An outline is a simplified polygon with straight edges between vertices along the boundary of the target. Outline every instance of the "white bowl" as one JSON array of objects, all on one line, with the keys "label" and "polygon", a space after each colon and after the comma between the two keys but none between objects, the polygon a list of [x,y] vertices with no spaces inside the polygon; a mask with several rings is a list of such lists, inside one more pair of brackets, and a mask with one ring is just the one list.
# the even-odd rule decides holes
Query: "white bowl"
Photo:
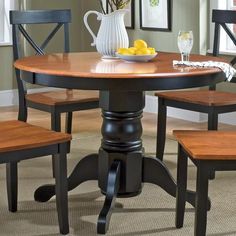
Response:
[{"label": "white bowl", "polygon": [[116,56],[121,59],[126,61],[141,62],[145,62],[149,61],[157,56],[157,53],[153,54],[143,55],[125,55],[116,53]]}]

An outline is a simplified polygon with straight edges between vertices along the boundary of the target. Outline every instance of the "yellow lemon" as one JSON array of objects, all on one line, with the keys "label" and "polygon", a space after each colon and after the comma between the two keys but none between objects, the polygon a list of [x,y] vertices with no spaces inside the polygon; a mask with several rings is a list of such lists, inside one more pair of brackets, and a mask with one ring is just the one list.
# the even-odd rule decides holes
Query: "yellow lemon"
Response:
[{"label": "yellow lemon", "polygon": [[136,55],[150,55],[151,53],[151,51],[147,48],[141,48],[136,51]]},{"label": "yellow lemon", "polygon": [[187,40],[191,37],[189,32],[185,32],[179,36],[178,37],[182,40]]},{"label": "yellow lemon", "polygon": [[125,52],[126,48],[119,48],[117,51],[118,54],[123,54]]},{"label": "yellow lemon", "polygon": [[145,48],[147,48],[147,44],[144,40],[138,39],[139,40],[135,40],[134,43],[134,47],[138,49]]},{"label": "yellow lemon", "polygon": [[148,49],[150,52],[150,54],[155,54],[156,52],[155,48],[153,48],[149,47]]},{"label": "yellow lemon", "polygon": [[120,54],[123,55],[133,55],[132,52],[130,52],[128,48],[120,48],[116,51]]},{"label": "yellow lemon", "polygon": [[129,52],[133,55],[135,55],[137,50],[138,49],[134,47],[130,47],[129,49],[128,47]]}]

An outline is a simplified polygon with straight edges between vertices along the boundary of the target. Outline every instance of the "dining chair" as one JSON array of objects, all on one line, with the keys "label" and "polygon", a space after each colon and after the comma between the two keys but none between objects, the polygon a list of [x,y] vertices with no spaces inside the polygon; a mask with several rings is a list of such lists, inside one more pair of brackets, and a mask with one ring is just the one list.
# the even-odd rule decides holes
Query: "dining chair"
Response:
[{"label": "dining chair", "polygon": [[56,190],[56,203],[59,223],[60,233],[65,234],[69,233],[68,213],[67,174],[67,162],[66,158],[67,148],[67,144],[71,139],[71,134],[61,133],[45,129],[41,127],[34,126],[22,121],[14,120],[10,121],[4,121],[0,122],[0,164],[6,163],[6,180],[7,184],[8,206],[9,211],[13,212],[17,212],[18,180],[18,170],[17,165],[19,161],[49,155],[54,155],[55,176]]},{"label": "dining chair", "polygon": [[178,130],[173,132],[178,142],[178,153],[177,176],[176,209],[176,227],[179,228],[183,227],[186,199],[187,177],[188,157],[193,162],[197,169],[196,190],[195,217],[194,236],[206,236],[207,216],[208,188],[209,180],[211,177],[211,173],[217,171],[229,171],[236,170],[236,131],[196,131],[198,130],[190,131],[182,131]]},{"label": "dining chair", "polygon": [[[36,54],[37,55],[44,55],[46,48],[59,30],[59,29],[64,28],[63,34],[64,40],[64,51],[65,53],[69,52],[69,24],[71,21],[71,10],[31,10],[27,11],[10,11],[10,23],[12,24],[13,40],[13,47],[14,61],[26,55],[25,51],[31,51],[25,45],[27,41],[28,43]],[[65,131],[70,134],[72,129],[72,112],[90,109],[98,108],[99,102],[97,91],[73,90],[61,90],[45,92],[29,93],[27,91],[27,87],[25,83],[22,79],[20,70],[15,69],[18,88],[19,100],[19,108],[18,119],[22,121],[27,121],[27,109],[28,107],[51,113],[51,128],[55,131],[61,131],[61,114],[66,113]],[[41,45],[35,42],[29,33],[35,25],[48,25],[53,26],[53,30],[48,35]],[[41,37],[42,31],[39,32],[40,28],[36,28]],[[23,36],[24,42],[22,39]]]},{"label": "dining chair", "polygon": [[[214,85],[210,85],[209,90],[182,91],[160,92],[154,93],[158,98],[158,110],[157,129],[156,152],[156,157],[163,161],[164,149],[165,149],[166,131],[167,107],[173,107],[193,111],[205,113],[208,115],[208,130],[218,130],[218,115],[224,113],[232,112],[236,111],[236,93],[226,92],[220,91],[216,91]],[[228,24],[232,25],[236,23],[236,12],[232,10],[212,10],[212,21],[215,25],[214,38],[213,53],[214,57],[219,55],[220,33],[221,26],[225,31],[234,44],[236,46],[236,37],[232,32]],[[233,66],[236,62],[236,57],[230,62]],[[235,77],[230,82],[236,82]]]}]

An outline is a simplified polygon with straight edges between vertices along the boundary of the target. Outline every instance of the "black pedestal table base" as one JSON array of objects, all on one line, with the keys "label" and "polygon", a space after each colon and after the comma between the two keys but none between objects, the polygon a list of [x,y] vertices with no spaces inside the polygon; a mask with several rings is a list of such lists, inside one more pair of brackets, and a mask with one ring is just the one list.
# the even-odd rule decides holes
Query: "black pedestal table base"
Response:
[{"label": "black pedestal table base", "polygon": [[109,225],[111,215],[113,207],[114,207],[115,201],[119,187],[120,173],[120,162],[118,161],[114,161],[111,166],[110,169],[108,176],[107,188],[105,201],[102,209],[100,213],[98,218],[97,229],[97,233],[101,234],[105,234],[107,232]]},{"label": "black pedestal table base", "polygon": [[[144,104],[144,92],[116,92],[102,91],[100,94],[100,106],[102,109],[103,122],[101,132],[103,137],[99,154],[92,154],[87,156],[80,161],[74,169],[72,173],[68,178],[68,191],[73,189],[83,182],[90,180],[98,180],[98,185],[101,190],[106,196],[104,205],[99,215],[97,228],[97,232],[104,235],[108,229],[111,215],[116,197],[128,197],[138,195],[142,190],[142,186],[144,182],[152,183],[159,186],[172,196],[176,197],[176,183],[169,172],[166,166],[160,161],[154,158],[145,157],[143,154],[142,139],[141,141],[142,131],[142,126],[141,121]],[[55,185],[45,185],[38,188],[35,192],[35,200],[42,202],[47,201],[55,194]],[[195,206],[195,193],[187,190],[186,195],[186,199],[191,205]],[[208,209],[210,209],[210,201],[208,198]]]},{"label": "black pedestal table base", "polygon": [[[72,190],[78,186],[82,183],[89,180],[97,180],[98,178],[98,154],[92,154],[83,158],[76,166],[72,172],[68,179],[68,191]],[[51,199],[55,194],[55,185],[49,184],[51,185],[44,185],[40,187],[35,191],[34,195],[34,199],[37,201],[41,202],[45,202]]]}]

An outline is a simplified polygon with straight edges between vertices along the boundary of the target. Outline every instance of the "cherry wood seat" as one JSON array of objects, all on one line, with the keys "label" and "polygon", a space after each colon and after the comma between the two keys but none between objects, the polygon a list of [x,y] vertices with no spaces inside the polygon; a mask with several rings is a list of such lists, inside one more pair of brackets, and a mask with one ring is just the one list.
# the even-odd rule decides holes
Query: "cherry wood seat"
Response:
[{"label": "cherry wood seat", "polygon": [[174,135],[178,142],[178,159],[177,170],[176,215],[176,227],[179,228],[183,227],[186,198],[188,157],[194,163],[197,168],[196,193],[195,217],[194,236],[206,236],[207,214],[208,186],[213,171],[229,171],[236,170],[236,131],[173,131]]},{"label": "cherry wood seat", "polygon": [[159,97],[164,99],[171,100],[179,101],[193,104],[197,104],[207,106],[223,106],[232,105],[236,104],[236,93],[225,92],[217,91],[212,91],[206,90],[202,91],[198,90],[193,90],[195,91],[185,91],[165,92],[158,92],[154,94]]},{"label": "cherry wood seat", "polygon": [[236,160],[236,131],[194,131],[196,130],[190,131],[172,131],[177,140],[182,146],[191,156],[193,159],[200,160]]},{"label": "cherry wood seat", "polygon": [[41,147],[47,145],[62,143],[67,142],[71,140],[71,135],[64,133],[53,132],[49,130],[39,127],[31,125],[27,123],[20,121],[15,120],[11,121],[6,121],[0,122],[0,153],[4,152],[21,150],[26,149]]},{"label": "cherry wood seat", "polygon": [[27,94],[26,96],[26,100],[29,101],[42,104],[45,104],[49,106],[57,106],[75,103],[84,103],[97,102],[99,98],[99,92],[97,91],[74,90],[73,90],[65,90],[61,91],[54,91],[38,93]]},{"label": "cherry wood seat", "polygon": [[[156,153],[156,157],[163,161],[164,149],[165,147],[166,131],[167,107],[171,107],[183,109],[191,111],[206,113],[208,116],[208,130],[218,130],[218,115],[223,113],[232,112],[236,112],[236,93],[232,93],[226,92],[215,91],[215,86],[213,85],[209,87],[211,91],[204,91],[200,90],[194,91],[182,91],[164,92],[154,93],[158,98],[158,113],[157,130]],[[236,16],[235,11],[231,10],[213,10],[212,15],[212,22],[215,23],[214,39],[213,50],[213,55],[218,57],[219,53],[219,48],[220,30],[221,26],[225,31],[234,44],[236,45],[236,38],[234,34],[227,25],[230,24],[236,24]],[[234,57],[229,64],[234,65],[236,62],[236,57]],[[235,78],[233,78],[231,82],[235,82]]]},{"label": "cherry wood seat", "polygon": [[11,120],[13,121],[6,121],[0,122],[0,164],[6,163],[6,178],[7,186],[8,208],[10,212],[17,212],[18,182],[18,170],[17,166],[19,161],[49,155],[53,155],[55,176],[55,183],[56,201],[60,233],[65,234],[69,234],[68,207],[68,199],[67,168],[67,162],[66,158],[67,148],[67,143],[72,139],[70,134],[56,132],[39,127],[31,125],[21,121]]}]

